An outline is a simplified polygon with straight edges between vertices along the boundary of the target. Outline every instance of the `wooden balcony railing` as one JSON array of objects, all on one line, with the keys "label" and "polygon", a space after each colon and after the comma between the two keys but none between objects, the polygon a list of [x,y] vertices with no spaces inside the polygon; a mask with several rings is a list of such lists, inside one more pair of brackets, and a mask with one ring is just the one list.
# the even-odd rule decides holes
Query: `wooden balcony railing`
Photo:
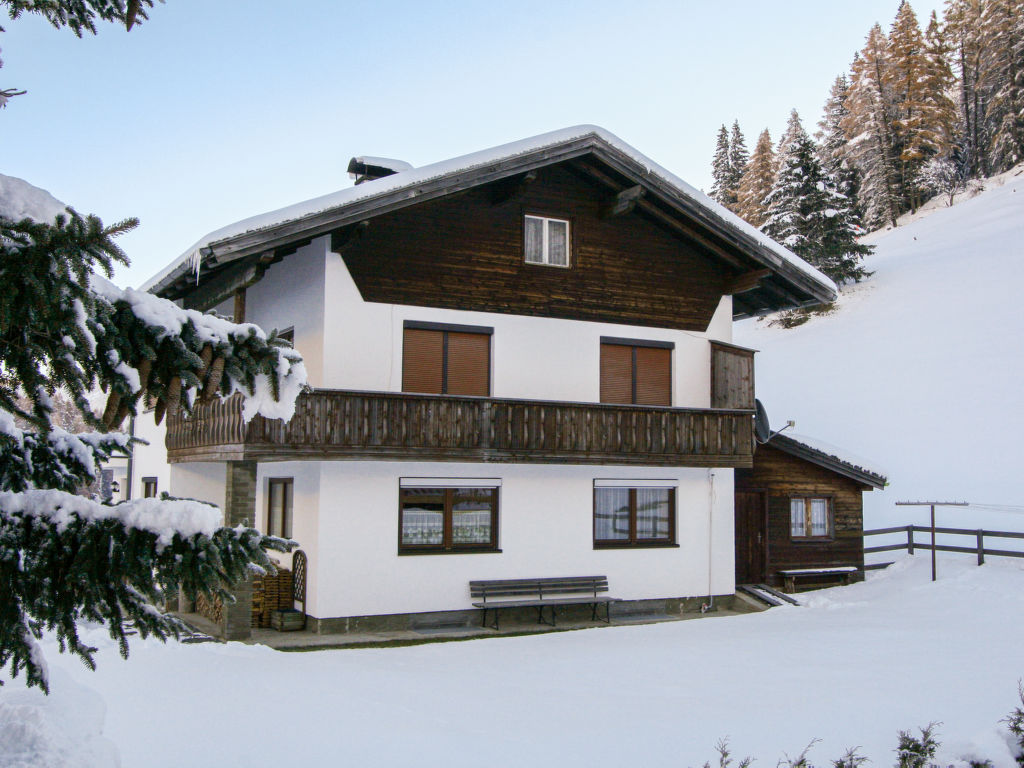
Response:
[{"label": "wooden balcony railing", "polygon": [[333,390],[318,390],[300,397],[294,418],[288,423],[256,417],[246,425],[241,418],[241,403],[238,396],[198,407],[191,416],[169,416],[166,443],[170,462],[244,460],[369,459],[733,467],[751,467],[753,451],[751,410],[691,409]]}]

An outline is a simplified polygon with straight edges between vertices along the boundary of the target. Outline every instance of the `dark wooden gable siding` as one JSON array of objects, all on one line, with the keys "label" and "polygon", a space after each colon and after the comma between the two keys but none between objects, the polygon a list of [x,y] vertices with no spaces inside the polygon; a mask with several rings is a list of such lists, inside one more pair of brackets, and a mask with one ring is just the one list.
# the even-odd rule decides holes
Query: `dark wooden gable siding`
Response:
[{"label": "dark wooden gable siding", "polygon": [[[342,254],[365,301],[575,319],[704,331],[719,303],[729,276],[726,269],[691,246],[635,212],[604,219],[599,214],[608,201],[607,193],[562,164],[538,169],[535,182],[525,185],[520,195],[498,205],[492,204],[504,188],[488,185],[372,218],[362,237],[352,238]],[[523,215],[528,213],[570,220],[571,257],[569,269],[524,263],[523,251]]]},{"label": "dark wooden gable siding", "polygon": [[[779,570],[824,567],[863,566],[863,510],[862,491],[871,489],[850,479],[766,445],[757,445],[753,468],[735,470],[735,487],[737,494],[760,491],[767,495],[767,550],[765,559],[766,577],[769,583],[778,585],[782,582],[776,575]],[[790,497],[831,497],[834,511],[834,535],[828,540],[793,540],[790,534]]]}]

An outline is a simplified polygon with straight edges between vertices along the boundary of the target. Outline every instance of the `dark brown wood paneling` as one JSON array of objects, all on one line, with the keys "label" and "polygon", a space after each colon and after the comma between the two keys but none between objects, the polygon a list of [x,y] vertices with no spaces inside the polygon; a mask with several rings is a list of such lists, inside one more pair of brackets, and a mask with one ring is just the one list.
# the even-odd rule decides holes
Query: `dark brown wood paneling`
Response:
[{"label": "dark brown wood paneling", "polygon": [[439,331],[405,328],[403,342],[403,356],[402,389],[406,392],[441,394],[443,386],[443,332]]},{"label": "dark brown wood paneling", "polygon": [[752,418],[750,412],[669,408],[373,392],[319,390],[299,396],[294,417],[288,423],[256,417],[246,424],[241,418],[241,400],[238,396],[197,406],[191,416],[169,415],[166,443],[170,462],[241,460],[276,461],[311,459],[374,459],[720,467],[750,467],[752,455]]},{"label": "dark brown wood paneling", "polygon": [[[493,189],[485,186],[376,216],[364,236],[353,241],[342,255],[363,297],[369,301],[705,331],[731,276],[730,268],[705,256],[697,247],[637,212],[602,220],[599,213],[609,194],[598,183],[581,179],[561,164],[538,169],[536,182],[529,184],[515,204],[493,205]],[[572,248],[569,269],[530,264],[524,261],[523,216],[527,212],[570,220]]]},{"label": "dark brown wood paneling", "polygon": [[615,344],[602,344],[600,348],[600,399],[601,403],[620,404],[629,404],[633,402],[633,351],[634,347]]},{"label": "dark brown wood paneling", "polygon": [[765,494],[757,491],[735,491],[735,563],[737,584],[752,583],[761,583],[765,578],[765,558],[766,552],[765,529]]},{"label": "dark brown wood paneling", "polygon": [[[753,469],[735,472],[736,494],[763,489],[767,495],[768,516],[766,569],[769,582],[781,586],[781,580],[776,575],[778,570],[851,566],[863,568],[863,517],[862,486],[850,479],[766,445],[759,445],[756,450]],[[790,498],[830,497],[833,507],[834,533],[827,539],[793,539],[790,527]]]},{"label": "dark brown wood paneling", "polygon": [[488,396],[490,392],[489,385],[490,357],[490,336],[476,333],[447,332],[447,385],[445,393],[452,395]]},{"label": "dark brown wood paneling", "polygon": [[753,408],[755,396],[754,383],[754,351],[717,343],[711,341],[711,407],[716,408]]},{"label": "dark brown wood paneling", "polygon": [[672,350],[644,347],[635,347],[635,403],[639,405],[671,406],[671,370]]}]

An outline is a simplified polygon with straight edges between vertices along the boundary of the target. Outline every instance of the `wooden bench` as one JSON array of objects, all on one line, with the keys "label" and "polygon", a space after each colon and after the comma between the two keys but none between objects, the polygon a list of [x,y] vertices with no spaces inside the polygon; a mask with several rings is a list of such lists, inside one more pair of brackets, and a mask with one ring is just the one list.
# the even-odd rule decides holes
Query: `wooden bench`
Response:
[{"label": "wooden bench", "polygon": [[[538,608],[538,623],[556,626],[556,607],[572,605],[591,605],[593,621],[601,620],[610,624],[610,604],[620,599],[600,594],[609,591],[607,576],[589,576],[584,577],[540,578],[470,581],[469,585],[474,607],[483,609],[481,626],[487,626],[487,612],[492,611],[494,615],[493,629],[499,630],[499,611],[508,608]],[[599,619],[598,608],[603,604],[606,608],[605,620]],[[545,620],[544,613],[545,608],[550,610],[551,621]]]},{"label": "wooden bench", "polygon": [[844,585],[849,584],[851,578],[859,570],[854,566],[847,566],[843,567],[829,567],[782,570],[778,571],[784,582],[784,588],[787,593],[792,593],[796,591],[797,582],[807,585],[813,586],[839,584]]}]

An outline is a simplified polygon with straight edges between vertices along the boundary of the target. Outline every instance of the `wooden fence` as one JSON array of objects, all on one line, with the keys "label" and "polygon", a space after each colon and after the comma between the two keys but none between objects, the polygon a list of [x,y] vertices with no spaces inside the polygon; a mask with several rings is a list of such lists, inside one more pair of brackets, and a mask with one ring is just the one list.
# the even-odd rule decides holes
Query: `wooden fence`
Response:
[{"label": "wooden fence", "polygon": [[[937,527],[933,530],[936,534],[966,536],[974,539],[974,546],[964,546],[936,543],[935,550],[939,551],[976,554],[978,565],[984,564],[985,556],[992,556],[1024,558],[1024,551],[985,548],[985,538],[995,538],[1024,540],[1024,533],[978,529],[970,529]],[[906,541],[898,543],[864,548],[864,554],[903,550],[913,555],[916,549],[932,550],[931,542],[925,543],[914,540],[914,533],[932,533],[930,526],[906,525],[864,531],[864,537],[879,535],[906,533]],[[866,570],[884,567],[888,562],[865,566]]]}]

